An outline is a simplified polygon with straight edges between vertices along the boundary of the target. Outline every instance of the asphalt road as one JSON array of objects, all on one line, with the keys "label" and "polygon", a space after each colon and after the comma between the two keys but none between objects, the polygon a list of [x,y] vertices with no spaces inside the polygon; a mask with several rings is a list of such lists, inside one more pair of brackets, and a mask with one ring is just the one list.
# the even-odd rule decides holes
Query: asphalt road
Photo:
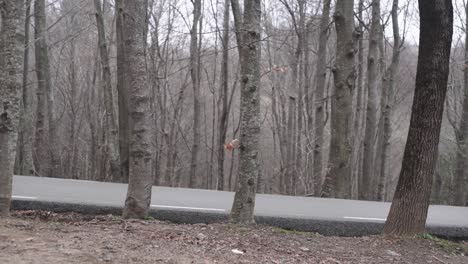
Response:
[{"label": "asphalt road", "polygon": [[[390,207],[390,203],[306,197],[297,197],[277,195],[266,195],[258,194],[256,200],[255,214],[257,223],[271,225],[294,230],[318,232],[325,235],[356,236],[375,234],[380,232]],[[13,209],[42,209],[60,212],[69,211],[77,211],[83,213],[120,213],[123,206],[127,188],[126,184],[107,183],[38,177],[20,176],[14,176],[13,183]],[[158,219],[184,223],[208,223],[226,220],[232,205],[234,193],[226,192],[179,188],[153,187],[151,207],[151,215]],[[461,207],[430,205],[427,223],[428,232],[436,235],[455,238],[468,238],[468,207]]]}]

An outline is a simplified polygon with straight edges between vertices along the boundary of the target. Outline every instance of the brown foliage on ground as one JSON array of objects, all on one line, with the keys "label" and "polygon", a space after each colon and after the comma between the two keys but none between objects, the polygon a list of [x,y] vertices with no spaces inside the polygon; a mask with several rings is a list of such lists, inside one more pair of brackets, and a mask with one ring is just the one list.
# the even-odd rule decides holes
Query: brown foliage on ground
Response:
[{"label": "brown foliage on ground", "polygon": [[248,227],[226,224],[198,225],[180,225],[153,220],[143,221],[127,221],[115,216],[88,216],[71,213],[67,214],[57,214],[41,211],[23,211],[14,213],[12,218],[0,220],[0,263],[183,263],[339,263],[468,263],[467,243],[455,243],[442,240],[416,238],[412,239],[391,239],[377,236],[353,238],[335,237],[326,237],[311,233],[294,232],[265,226]]}]

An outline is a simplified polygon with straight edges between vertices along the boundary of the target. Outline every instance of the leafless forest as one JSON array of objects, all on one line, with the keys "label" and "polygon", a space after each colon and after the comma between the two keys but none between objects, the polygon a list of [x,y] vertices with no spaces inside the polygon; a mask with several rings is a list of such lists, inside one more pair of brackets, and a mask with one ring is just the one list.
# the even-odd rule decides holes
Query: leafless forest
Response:
[{"label": "leafless forest", "polygon": [[[25,44],[22,105],[15,174],[104,181],[128,182],[128,175],[120,168],[128,166],[128,143],[140,140],[142,159],[151,159],[151,176],[155,185],[213,189],[234,191],[237,183],[239,155],[240,121],[241,66],[239,62],[242,2],[227,0],[146,0],[148,9],[127,14],[120,1],[104,0],[27,0],[24,20]],[[259,173],[256,192],[295,195],[307,195],[391,201],[398,180],[409,124],[415,83],[418,52],[417,31],[419,25],[417,4],[407,0],[358,0],[350,10],[330,0],[263,0],[261,9],[259,117],[260,127]],[[449,82],[432,195],[432,203],[464,205],[468,188],[466,182],[468,119],[468,72],[465,62],[467,55],[465,26],[467,22],[464,1],[454,1],[455,25],[451,54]],[[131,122],[122,115],[132,97],[122,87],[126,85],[133,94],[132,80],[146,81],[148,89],[137,91],[143,108],[149,115],[131,112]],[[119,43],[136,47],[136,52],[127,52]],[[134,21],[134,28],[122,23],[122,18]],[[129,44],[130,36],[146,40]],[[137,72],[128,78],[129,66]],[[346,55],[337,54],[338,49]]]}]

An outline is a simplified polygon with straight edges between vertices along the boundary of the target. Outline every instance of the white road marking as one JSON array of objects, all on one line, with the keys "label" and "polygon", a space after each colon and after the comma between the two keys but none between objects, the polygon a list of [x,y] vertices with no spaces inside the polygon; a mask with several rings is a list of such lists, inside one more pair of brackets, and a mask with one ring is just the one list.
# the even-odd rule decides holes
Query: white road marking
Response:
[{"label": "white road marking", "polygon": [[363,220],[376,221],[386,221],[386,218],[374,218],[358,217],[352,217],[346,216],[342,218],[349,219]]},{"label": "white road marking", "polygon": [[31,200],[35,200],[39,199],[37,197],[21,196],[12,196],[13,199],[24,199]]},{"label": "white road marking", "polygon": [[189,207],[177,206],[159,205],[151,205],[152,208],[164,208],[181,209],[199,210],[208,211],[221,211],[223,212],[227,210],[223,209],[211,208],[207,208]]}]

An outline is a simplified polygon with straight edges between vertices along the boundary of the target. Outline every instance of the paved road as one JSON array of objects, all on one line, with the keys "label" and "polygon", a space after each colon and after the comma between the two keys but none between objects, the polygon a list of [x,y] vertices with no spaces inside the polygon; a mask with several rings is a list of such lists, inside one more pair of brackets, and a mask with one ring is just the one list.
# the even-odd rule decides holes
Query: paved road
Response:
[{"label": "paved road", "polygon": [[[255,213],[257,222],[291,229],[306,231],[312,231],[327,235],[356,236],[374,234],[379,233],[387,216],[390,205],[389,203],[350,200],[284,196],[280,195],[261,195],[257,195]],[[84,213],[120,213],[123,206],[126,193],[127,185],[122,184],[22,176],[14,176],[13,183],[13,209],[45,209],[55,211],[78,211]],[[151,213],[155,218],[184,223],[208,223],[226,220],[231,207],[234,194],[230,192],[225,192],[179,188],[153,187],[152,194]],[[430,233],[437,235],[459,238],[468,238],[468,207],[439,206],[434,205],[429,208],[427,226]]]}]

